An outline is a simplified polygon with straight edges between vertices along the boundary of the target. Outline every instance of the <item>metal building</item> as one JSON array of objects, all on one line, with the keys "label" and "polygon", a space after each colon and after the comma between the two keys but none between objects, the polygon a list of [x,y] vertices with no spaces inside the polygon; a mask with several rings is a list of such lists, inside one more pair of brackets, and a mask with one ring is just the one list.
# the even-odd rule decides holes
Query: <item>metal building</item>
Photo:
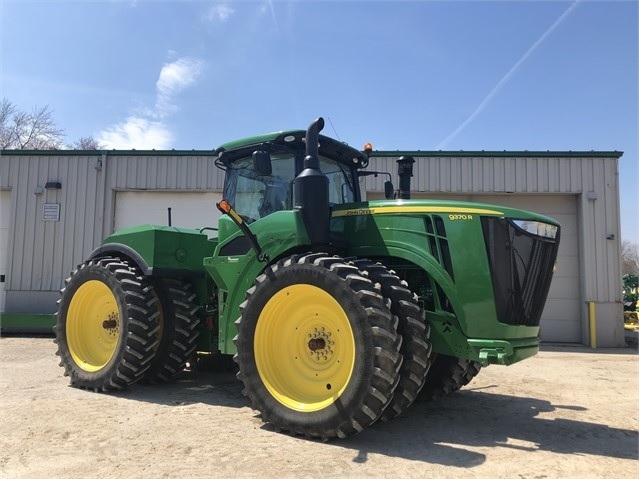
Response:
[{"label": "metal building", "polygon": [[[65,278],[109,234],[118,228],[144,223],[167,224],[170,211],[172,225],[188,227],[216,226],[219,213],[213,204],[220,199],[224,174],[214,166],[212,151],[10,151],[0,153],[0,313],[53,313]],[[487,152],[375,151],[368,169],[389,172],[395,177],[397,159],[404,154],[415,158],[412,198],[421,198],[469,200],[533,210],[555,218],[563,225],[558,264],[542,319],[542,340],[588,344],[591,339],[590,321],[596,314],[596,341],[598,346],[620,347],[624,345],[621,283],[619,194],[617,177],[620,152]],[[382,198],[385,175],[362,179],[368,200]]]}]

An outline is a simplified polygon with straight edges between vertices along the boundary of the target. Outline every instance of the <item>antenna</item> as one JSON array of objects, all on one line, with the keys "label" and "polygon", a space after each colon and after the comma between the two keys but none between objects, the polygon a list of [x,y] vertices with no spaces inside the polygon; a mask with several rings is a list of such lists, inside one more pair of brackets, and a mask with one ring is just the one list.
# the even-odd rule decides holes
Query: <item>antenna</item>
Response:
[{"label": "antenna", "polygon": [[336,130],[333,125],[331,120],[330,117],[327,117],[332,129],[333,130],[337,138],[340,142],[341,140]]}]

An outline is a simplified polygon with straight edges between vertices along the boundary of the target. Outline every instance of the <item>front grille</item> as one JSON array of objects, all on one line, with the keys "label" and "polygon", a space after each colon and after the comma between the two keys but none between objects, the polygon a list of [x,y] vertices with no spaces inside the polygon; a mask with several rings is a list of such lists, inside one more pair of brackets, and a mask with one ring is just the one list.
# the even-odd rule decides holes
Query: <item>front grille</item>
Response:
[{"label": "front grille", "polygon": [[514,325],[538,326],[550,286],[559,243],[559,228],[555,239],[550,239],[530,234],[516,227],[508,219],[489,217],[482,217],[482,226],[491,272],[497,312],[499,321],[503,323]]}]

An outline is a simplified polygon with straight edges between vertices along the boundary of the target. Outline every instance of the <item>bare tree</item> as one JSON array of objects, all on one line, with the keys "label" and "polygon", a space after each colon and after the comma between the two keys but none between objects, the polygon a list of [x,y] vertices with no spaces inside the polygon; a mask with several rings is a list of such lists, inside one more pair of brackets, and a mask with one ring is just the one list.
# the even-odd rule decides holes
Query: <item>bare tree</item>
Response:
[{"label": "bare tree", "polygon": [[622,241],[621,249],[622,271],[622,275],[631,274],[639,275],[639,245],[636,244],[629,241]]},{"label": "bare tree", "polygon": [[0,148],[5,149],[58,149],[63,147],[64,130],[58,127],[53,117],[53,112],[48,106],[36,107],[30,112],[19,111],[8,99],[4,98],[0,104]]},{"label": "bare tree", "polygon": [[98,140],[91,136],[86,137],[82,137],[74,142],[70,147],[71,149],[78,150],[101,150],[105,149],[105,145],[101,144]]},{"label": "bare tree", "polygon": [[11,118],[15,112],[15,107],[8,99],[4,98],[0,104],[0,149],[6,149],[11,147],[12,139],[12,131],[10,127]]}]

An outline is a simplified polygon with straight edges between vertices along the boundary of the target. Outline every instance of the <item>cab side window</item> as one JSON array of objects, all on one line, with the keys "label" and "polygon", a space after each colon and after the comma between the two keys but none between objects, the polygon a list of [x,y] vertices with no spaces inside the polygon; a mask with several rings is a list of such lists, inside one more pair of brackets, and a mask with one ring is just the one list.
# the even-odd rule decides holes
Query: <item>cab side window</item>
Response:
[{"label": "cab side window", "polygon": [[259,175],[254,171],[251,157],[234,162],[232,167],[228,169],[224,189],[224,197],[244,219],[248,224],[277,211],[292,209],[293,203],[292,195],[293,181],[295,177],[295,162],[292,154],[277,154],[272,156],[272,175]]}]

